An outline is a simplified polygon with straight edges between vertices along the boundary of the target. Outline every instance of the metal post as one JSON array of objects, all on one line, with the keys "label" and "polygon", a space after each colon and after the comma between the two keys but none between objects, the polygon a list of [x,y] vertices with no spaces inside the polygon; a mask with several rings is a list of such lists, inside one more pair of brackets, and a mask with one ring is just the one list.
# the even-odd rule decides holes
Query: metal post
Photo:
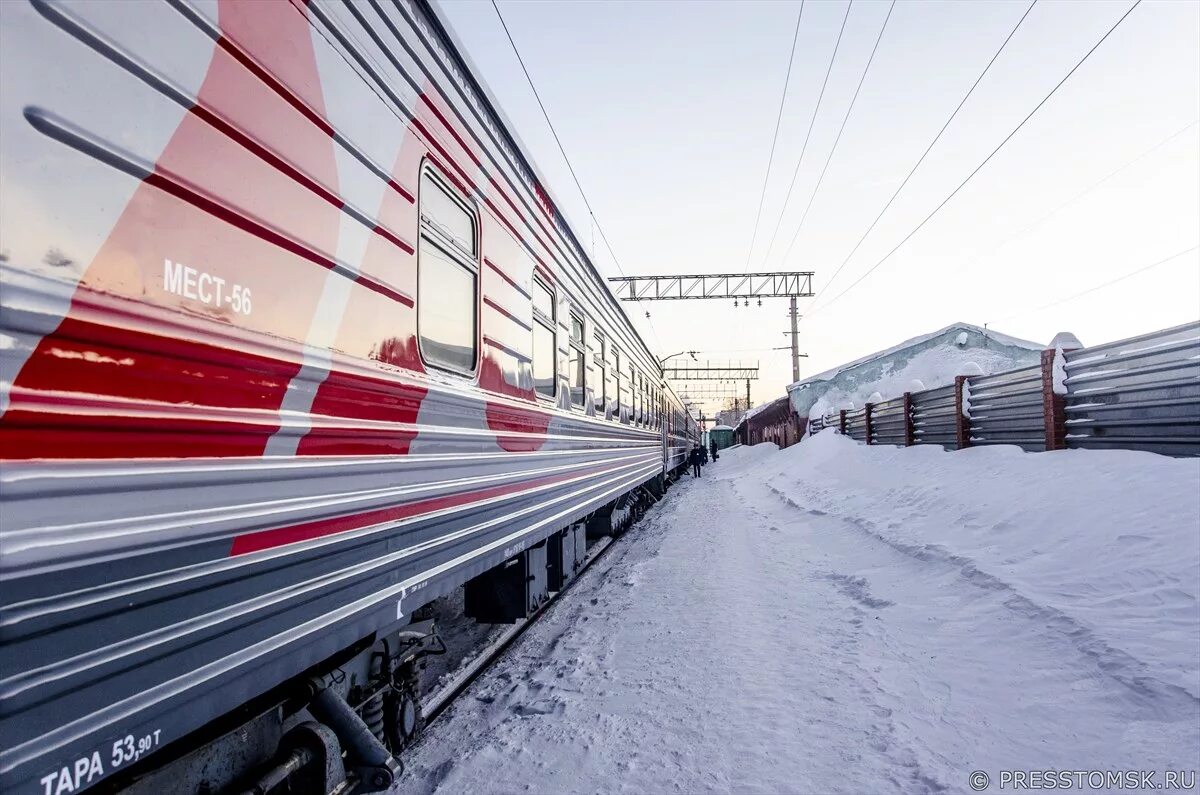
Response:
[{"label": "metal post", "polygon": [[964,449],[970,446],[970,421],[964,412],[964,385],[969,377],[960,375],[955,377],[954,393],[956,445],[957,449]]},{"label": "metal post", "polygon": [[1056,355],[1056,349],[1042,350],[1041,357],[1043,412],[1045,451],[1065,449],[1066,426],[1065,397],[1054,392],[1054,376],[1053,372]]},{"label": "metal post", "polygon": [[904,446],[912,446],[915,442],[915,436],[913,424],[913,405],[911,392],[905,392],[903,396],[904,428]]},{"label": "metal post", "polygon": [[798,318],[797,301],[796,296],[790,296],[790,324],[792,367],[792,379],[794,383],[799,381],[799,364],[798,333],[797,328]]},{"label": "metal post", "polygon": [[746,379],[746,394],[747,398],[746,402],[746,406],[747,412],[751,405],[751,383],[750,379]]}]

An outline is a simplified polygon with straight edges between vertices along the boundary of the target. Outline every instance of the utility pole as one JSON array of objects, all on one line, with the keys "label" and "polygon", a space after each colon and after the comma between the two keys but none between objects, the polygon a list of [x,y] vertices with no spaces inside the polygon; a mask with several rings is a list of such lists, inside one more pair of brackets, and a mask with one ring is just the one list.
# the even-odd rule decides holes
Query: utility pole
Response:
[{"label": "utility pole", "polygon": [[751,406],[751,384],[750,379],[746,379],[746,406],[747,412]]},{"label": "utility pole", "polygon": [[798,320],[797,300],[795,295],[790,297],[790,324],[792,367],[792,383],[799,382],[799,363],[798,334],[797,328]]}]

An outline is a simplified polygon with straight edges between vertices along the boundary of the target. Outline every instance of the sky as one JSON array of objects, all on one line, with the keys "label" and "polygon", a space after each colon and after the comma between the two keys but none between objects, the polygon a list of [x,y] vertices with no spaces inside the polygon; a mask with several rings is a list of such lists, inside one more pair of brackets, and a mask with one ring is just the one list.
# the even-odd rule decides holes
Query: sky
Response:
[{"label": "sky", "polygon": [[[833,144],[890,7],[884,0],[839,0],[806,1],[757,234],[755,224],[800,6],[797,2],[497,1],[596,218],[594,224],[489,0],[442,0],[441,8],[541,171],[557,203],[604,276],[790,270],[814,271],[815,298],[800,299],[801,378],[960,320],[1041,343],[1070,330],[1087,346],[1200,319],[1200,1],[1144,0],[957,194],[893,254],[886,256],[1000,144],[1128,9],[1134,1],[1039,0],[920,167],[856,252],[849,254],[1030,5],[1022,0],[897,1],[835,150]],[[782,396],[792,375],[788,340],[787,299],[734,308],[732,300],[625,304],[650,345],[660,356],[695,349],[701,361],[760,363],[760,380],[752,385],[754,404]],[[844,19],[845,27],[819,107],[817,103]]]}]

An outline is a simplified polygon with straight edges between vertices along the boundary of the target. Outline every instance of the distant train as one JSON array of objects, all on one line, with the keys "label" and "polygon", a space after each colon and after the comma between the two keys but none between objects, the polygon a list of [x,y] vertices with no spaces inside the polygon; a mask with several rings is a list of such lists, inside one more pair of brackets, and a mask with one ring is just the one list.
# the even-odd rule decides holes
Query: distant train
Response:
[{"label": "distant train", "polygon": [[141,791],[375,791],[388,788],[399,770],[393,758],[420,722],[412,668],[436,643],[419,609],[466,583],[468,613],[490,622],[519,619],[568,579],[581,556],[582,533],[616,532],[681,470],[699,431],[561,216],[515,136],[435,9],[421,0],[164,0],[152,3],[17,0],[0,4],[0,662],[0,791],[46,795],[126,788]]}]

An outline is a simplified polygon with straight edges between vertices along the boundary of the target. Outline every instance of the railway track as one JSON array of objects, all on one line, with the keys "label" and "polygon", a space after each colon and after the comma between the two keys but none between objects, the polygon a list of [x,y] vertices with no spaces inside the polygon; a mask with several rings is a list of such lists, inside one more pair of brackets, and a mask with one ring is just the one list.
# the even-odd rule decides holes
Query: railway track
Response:
[{"label": "railway track", "polygon": [[462,693],[497,660],[501,657],[508,648],[553,605],[579,581],[584,573],[614,545],[617,539],[610,537],[605,537],[594,543],[589,550],[581,568],[565,586],[528,617],[515,623],[487,646],[484,650],[468,663],[459,668],[446,683],[431,695],[422,699],[422,713],[423,731],[436,721],[458,696]]}]

